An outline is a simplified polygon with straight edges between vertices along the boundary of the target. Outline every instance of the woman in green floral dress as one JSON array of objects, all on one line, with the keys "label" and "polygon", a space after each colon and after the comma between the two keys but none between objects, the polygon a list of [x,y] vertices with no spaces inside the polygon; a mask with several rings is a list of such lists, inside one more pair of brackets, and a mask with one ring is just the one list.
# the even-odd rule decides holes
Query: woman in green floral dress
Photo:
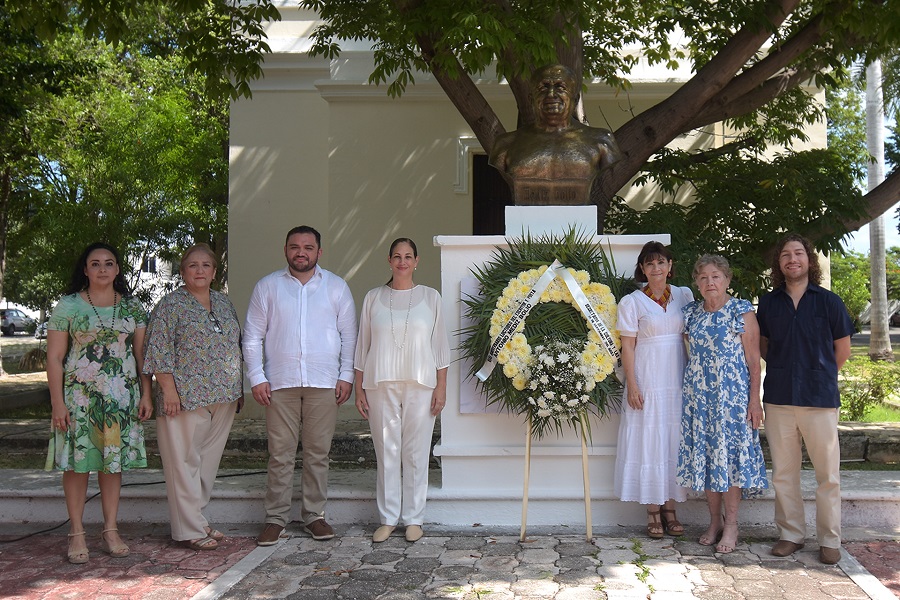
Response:
[{"label": "woman in green floral dress", "polygon": [[118,534],[117,519],[122,471],[147,466],[142,421],[150,417],[152,410],[149,385],[143,385],[140,379],[147,314],[138,300],[132,297],[120,270],[118,252],[108,244],[94,243],[87,247],[76,264],[68,290],[54,309],[48,324],[47,347],[47,373],[51,399],[53,436],[50,444],[52,467],[63,472],[63,484],[70,521],[68,560],[77,565],[88,561],[88,550],[82,521],[90,471],[97,471],[104,523],[100,541],[102,550],[114,557],[128,556],[129,550]]}]

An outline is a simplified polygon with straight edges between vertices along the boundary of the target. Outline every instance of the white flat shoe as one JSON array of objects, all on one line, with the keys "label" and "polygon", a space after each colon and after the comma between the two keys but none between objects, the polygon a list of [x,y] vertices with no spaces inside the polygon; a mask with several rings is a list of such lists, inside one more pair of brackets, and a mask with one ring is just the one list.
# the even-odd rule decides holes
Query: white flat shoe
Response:
[{"label": "white flat shoe", "polygon": [[418,525],[410,525],[406,527],[405,535],[405,539],[409,542],[415,542],[422,538],[424,533],[422,527]]},{"label": "white flat shoe", "polygon": [[382,525],[374,532],[373,537],[373,542],[378,543],[384,542],[388,539],[395,528],[394,526]]}]

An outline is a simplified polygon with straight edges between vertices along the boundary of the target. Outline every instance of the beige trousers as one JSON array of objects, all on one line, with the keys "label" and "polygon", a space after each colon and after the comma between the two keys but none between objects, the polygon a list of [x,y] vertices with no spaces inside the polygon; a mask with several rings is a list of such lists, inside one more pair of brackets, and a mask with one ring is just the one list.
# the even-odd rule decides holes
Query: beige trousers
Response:
[{"label": "beige trousers", "polygon": [[376,499],[381,524],[396,526],[401,521],[406,525],[423,525],[428,485],[428,470],[435,416],[431,415],[431,400],[433,389],[414,383],[382,383],[376,389],[366,390],[369,407],[369,421],[377,462]]},{"label": "beige trousers", "polygon": [[157,421],[158,446],[163,465],[168,501],[172,539],[177,541],[202,539],[206,537],[207,520],[202,513],[210,500],[220,461],[237,410],[237,401],[224,404],[219,403],[189,411],[183,411],[176,417],[158,416]]},{"label": "beige trousers", "polygon": [[806,523],[800,483],[801,457],[801,438],[814,467],[817,484],[816,495],[816,527],[819,546],[838,548],[841,544],[840,452],[837,429],[839,409],[799,407],[765,403],[765,429],[773,464],[772,482],[775,493],[775,521],[779,531],[779,539],[803,544],[806,536]]},{"label": "beige trousers", "polygon": [[293,491],[293,480],[298,443],[302,445],[301,516],[303,523],[307,525],[325,516],[330,448],[335,429],[338,410],[334,388],[299,387],[274,390],[271,397],[271,403],[266,409],[266,419],[269,455],[267,485],[265,500],[266,517],[265,522],[285,526],[290,522],[290,513]]}]

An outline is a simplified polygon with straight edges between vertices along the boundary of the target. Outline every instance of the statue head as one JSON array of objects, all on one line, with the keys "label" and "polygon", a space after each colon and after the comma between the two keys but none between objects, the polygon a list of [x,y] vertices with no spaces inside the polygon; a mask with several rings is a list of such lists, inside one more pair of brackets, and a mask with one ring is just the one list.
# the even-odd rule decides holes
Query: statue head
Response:
[{"label": "statue head", "polygon": [[556,64],[542,67],[534,72],[531,79],[532,89],[532,97],[537,118],[540,124],[562,127],[568,126],[575,109],[575,103],[578,93],[576,89],[577,78],[574,72],[564,65]]}]

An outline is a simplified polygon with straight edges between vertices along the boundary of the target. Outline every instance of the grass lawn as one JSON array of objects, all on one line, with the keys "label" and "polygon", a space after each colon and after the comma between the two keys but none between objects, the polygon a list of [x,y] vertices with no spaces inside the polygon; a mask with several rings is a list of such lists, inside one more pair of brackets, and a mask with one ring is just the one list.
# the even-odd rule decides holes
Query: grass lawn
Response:
[{"label": "grass lawn", "polygon": [[32,335],[17,335],[15,336],[2,338],[2,364],[4,372],[10,374],[18,374],[24,372],[20,367],[19,362],[26,353],[31,350],[40,347],[46,349],[46,340],[36,340]]},{"label": "grass lawn", "polygon": [[[851,346],[851,357],[855,358],[858,357],[864,357],[868,356],[869,346]],[[900,347],[896,344],[892,344],[892,348],[895,362],[900,362]]]}]

